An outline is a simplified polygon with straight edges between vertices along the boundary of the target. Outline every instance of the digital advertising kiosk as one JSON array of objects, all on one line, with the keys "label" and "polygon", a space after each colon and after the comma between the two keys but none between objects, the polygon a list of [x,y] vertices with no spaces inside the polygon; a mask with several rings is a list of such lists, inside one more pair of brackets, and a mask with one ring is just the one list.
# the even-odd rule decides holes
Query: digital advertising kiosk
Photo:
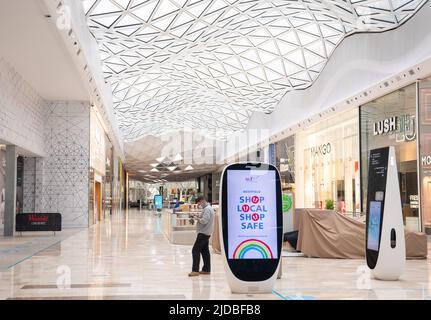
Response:
[{"label": "digital advertising kiosk", "polygon": [[156,211],[161,211],[163,207],[163,196],[161,195],[155,195],[154,198],[154,207]]},{"label": "digital advertising kiosk", "polygon": [[394,146],[393,147],[370,150],[367,201],[366,230],[366,256],[367,264],[375,278],[381,280],[398,280],[404,268],[406,256],[404,229],[396,157]]},{"label": "digital advertising kiosk", "polygon": [[282,211],[281,185],[279,173],[275,166],[261,163],[238,163],[227,166],[223,171],[220,189],[221,202],[220,231],[221,246],[230,287],[233,293],[271,293],[276,279],[281,258],[283,220]]}]

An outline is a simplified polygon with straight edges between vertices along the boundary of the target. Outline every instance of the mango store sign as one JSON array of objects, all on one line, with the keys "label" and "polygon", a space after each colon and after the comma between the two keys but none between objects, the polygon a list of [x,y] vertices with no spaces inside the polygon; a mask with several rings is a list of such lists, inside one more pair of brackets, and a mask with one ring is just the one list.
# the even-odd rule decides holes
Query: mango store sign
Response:
[{"label": "mango store sign", "polygon": [[332,149],[332,147],[331,143],[328,142],[311,148],[311,152],[312,156],[324,156],[331,153]]}]

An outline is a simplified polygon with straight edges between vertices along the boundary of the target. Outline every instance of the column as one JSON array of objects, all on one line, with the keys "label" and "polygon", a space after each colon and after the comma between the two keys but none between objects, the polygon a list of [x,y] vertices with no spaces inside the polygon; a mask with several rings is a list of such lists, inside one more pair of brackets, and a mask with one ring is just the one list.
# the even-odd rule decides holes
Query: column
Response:
[{"label": "column", "polygon": [[126,190],[125,203],[126,201],[125,207],[126,213],[128,213],[129,203],[129,174],[130,173],[126,172],[126,180],[125,184]]},{"label": "column", "polygon": [[12,145],[6,145],[6,166],[5,189],[5,202],[4,225],[4,237],[10,237],[14,235],[15,226],[16,206],[16,197],[17,163],[17,157],[16,146]]}]

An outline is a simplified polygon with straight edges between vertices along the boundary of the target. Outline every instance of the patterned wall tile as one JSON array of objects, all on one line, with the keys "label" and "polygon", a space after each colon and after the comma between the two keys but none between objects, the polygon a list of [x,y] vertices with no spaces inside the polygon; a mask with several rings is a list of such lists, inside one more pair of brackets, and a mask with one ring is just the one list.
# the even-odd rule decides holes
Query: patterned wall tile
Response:
[{"label": "patterned wall tile", "polygon": [[90,106],[88,102],[49,102],[42,99],[38,94],[4,59],[0,56],[0,139],[41,156],[40,158],[26,158],[24,165],[24,212],[59,212],[63,215],[63,227],[88,227],[88,212],[90,153]]},{"label": "patterned wall tile", "polygon": [[43,162],[43,170],[42,177],[43,181],[41,193],[41,207],[46,211],[63,213],[63,226],[68,227],[88,227],[88,181],[90,145],[90,103],[78,102],[54,102],[47,105],[44,135],[46,157]]},{"label": "patterned wall tile", "polygon": [[46,103],[30,85],[0,56],[0,140],[20,146],[20,147],[37,154],[43,155],[43,122],[44,108]]}]

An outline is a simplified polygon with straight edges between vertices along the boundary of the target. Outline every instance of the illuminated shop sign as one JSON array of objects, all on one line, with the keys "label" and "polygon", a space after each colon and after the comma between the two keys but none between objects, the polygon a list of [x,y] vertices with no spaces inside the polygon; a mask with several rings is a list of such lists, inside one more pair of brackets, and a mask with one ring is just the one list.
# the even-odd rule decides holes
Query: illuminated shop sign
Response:
[{"label": "illuminated shop sign", "polygon": [[332,149],[332,147],[330,143],[325,143],[327,144],[324,144],[314,147],[311,148],[311,154],[314,156],[323,156],[328,154],[331,153]]},{"label": "illuminated shop sign", "polygon": [[396,131],[398,127],[398,118],[399,117],[396,116],[389,118],[374,123],[374,135],[381,135],[390,133]]},{"label": "illuminated shop sign", "polygon": [[410,195],[409,200],[410,198],[410,208],[414,209],[418,209],[419,207],[419,195]]},{"label": "illuminated shop sign", "polygon": [[396,142],[412,141],[416,139],[416,125],[415,116],[411,115],[403,115],[401,116],[394,116],[374,123],[373,130],[374,136],[396,134]]},{"label": "illuminated shop sign", "polygon": [[421,162],[423,166],[430,166],[431,164],[431,155],[426,155],[421,157]]}]

